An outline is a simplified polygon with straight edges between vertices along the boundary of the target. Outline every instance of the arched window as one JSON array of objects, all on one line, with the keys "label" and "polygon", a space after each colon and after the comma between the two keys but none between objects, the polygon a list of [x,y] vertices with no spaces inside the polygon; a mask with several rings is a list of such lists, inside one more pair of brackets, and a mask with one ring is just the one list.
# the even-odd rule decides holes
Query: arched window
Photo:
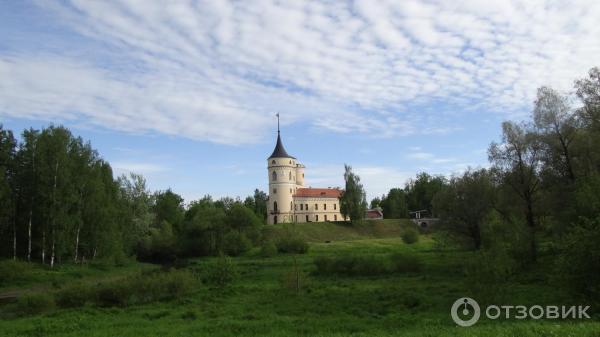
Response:
[{"label": "arched window", "polygon": [[275,201],[273,205],[274,207],[274,211],[277,212],[278,211],[277,202]]},{"label": "arched window", "polygon": [[276,164],[276,161],[274,160],[273,159],[271,163],[274,165]]},{"label": "arched window", "polygon": [[274,224],[277,224],[278,222],[277,216],[274,216]]},{"label": "arched window", "polygon": [[275,187],[273,190],[273,194],[276,194],[277,193],[277,189]]},{"label": "arched window", "polygon": [[292,178],[292,174],[293,173],[289,172],[289,179],[291,182]]},{"label": "arched window", "polygon": [[290,188],[290,194],[292,194],[292,188]]},{"label": "arched window", "polygon": [[290,166],[292,163],[291,159],[289,162]]},{"label": "arched window", "polygon": [[293,208],[293,202],[290,201],[290,210],[294,209]]},{"label": "arched window", "polygon": [[272,180],[275,181],[277,180],[277,174],[274,170],[272,173]]}]

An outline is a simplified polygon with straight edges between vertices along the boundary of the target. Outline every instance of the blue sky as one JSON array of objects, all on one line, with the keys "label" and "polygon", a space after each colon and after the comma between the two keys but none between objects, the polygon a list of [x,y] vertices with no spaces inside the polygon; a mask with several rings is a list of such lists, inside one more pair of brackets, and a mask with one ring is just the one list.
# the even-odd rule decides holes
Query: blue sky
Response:
[{"label": "blue sky", "polygon": [[4,1],[0,2],[0,121],[7,127],[20,132],[23,128],[63,124],[92,143],[119,174],[133,171],[145,175],[151,189],[172,188],[190,201],[209,193],[216,197],[250,195],[255,188],[266,190],[266,159],[273,149],[276,135],[275,112],[281,113],[283,141],[288,151],[306,165],[307,183],[313,187],[342,186],[343,163],[351,164],[362,178],[370,199],[404,183],[418,171],[450,175],[470,167],[487,166],[486,150],[490,142],[499,138],[501,120],[528,118],[537,87],[547,84],[570,95],[573,81],[598,64],[600,52],[600,5],[597,1],[453,2],[419,1],[280,2],[272,1]]}]

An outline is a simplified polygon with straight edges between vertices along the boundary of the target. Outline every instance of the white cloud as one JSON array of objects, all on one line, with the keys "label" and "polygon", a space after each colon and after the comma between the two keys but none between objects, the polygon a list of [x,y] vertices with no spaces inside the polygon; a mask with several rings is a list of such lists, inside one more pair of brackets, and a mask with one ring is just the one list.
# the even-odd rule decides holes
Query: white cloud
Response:
[{"label": "white cloud", "polygon": [[0,53],[0,115],[51,120],[74,120],[132,132],[157,132],[228,144],[257,142],[271,124],[274,111],[282,112],[286,123],[308,121],[316,127],[339,132],[357,132],[386,137],[422,133],[447,133],[457,129],[450,119],[444,119],[435,111],[410,111],[412,103],[444,102],[462,109],[492,110],[510,115],[529,111],[537,86],[552,85],[561,90],[569,89],[575,79],[597,64],[600,53],[600,3],[596,1],[450,2],[388,1],[324,2],[255,2],[203,1],[196,3],[178,1],[161,2],[125,1],[74,1],[67,3],[38,2],[40,6],[56,15],[57,19],[88,38],[101,41],[105,59],[99,60],[73,43],[63,52],[41,49],[33,55],[26,52]]}]

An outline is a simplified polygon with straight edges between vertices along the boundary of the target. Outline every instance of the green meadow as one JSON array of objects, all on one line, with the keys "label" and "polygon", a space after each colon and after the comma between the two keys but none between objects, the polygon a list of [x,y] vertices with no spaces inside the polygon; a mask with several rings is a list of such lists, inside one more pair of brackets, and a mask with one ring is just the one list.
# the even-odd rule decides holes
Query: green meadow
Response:
[{"label": "green meadow", "polygon": [[[587,320],[491,320],[484,318],[470,328],[459,327],[450,319],[450,307],[457,298],[468,296],[478,299],[479,293],[472,293],[473,281],[465,275],[464,268],[473,256],[473,252],[438,246],[430,235],[421,235],[418,243],[406,244],[399,237],[400,230],[407,222],[377,221],[354,227],[325,223],[315,223],[294,226],[294,230],[310,241],[307,254],[279,254],[266,258],[258,248],[231,260],[237,271],[237,277],[225,285],[219,286],[203,281],[201,273],[204,267],[218,261],[217,257],[192,259],[177,267],[197,276],[184,296],[139,304],[106,306],[88,303],[72,308],[51,305],[41,313],[19,313],[17,303],[3,303],[0,307],[0,336],[296,336],[600,336],[600,323],[597,315]],[[131,276],[165,272],[158,266],[129,261],[116,266],[99,263],[84,265],[60,265],[54,270],[37,266],[21,279],[15,278],[11,286],[2,285],[0,295],[26,296],[30,293],[51,295],[73,284],[82,284],[93,288]],[[498,304],[528,305],[579,304],[558,288],[551,286],[540,270],[534,269],[505,281],[499,298],[507,302]],[[317,273],[314,260],[325,257],[359,256],[373,258],[385,258],[398,254],[420,261],[419,270],[361,275],[327,274]],[[271,230],[268,236],[293,229],[280,226]],[[485,297],[479,303],[485,305]]]}]

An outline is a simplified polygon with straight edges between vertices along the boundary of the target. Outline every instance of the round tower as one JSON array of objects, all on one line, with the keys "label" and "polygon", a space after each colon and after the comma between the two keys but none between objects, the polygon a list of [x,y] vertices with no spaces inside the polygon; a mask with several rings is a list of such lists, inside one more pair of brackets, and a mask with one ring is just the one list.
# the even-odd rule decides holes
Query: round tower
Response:
[{"label": "round tower", "polygon": [[296,177],[297,164],[296,159],[288,154],[283,146],[278,128],[277,142],[274,151],[268,159],[269,198],[267,208],[268,215],[267,220],[267,224],[274,224],[293,221],[294,209],[293,196],[297,188],[296,183],[297,175]]},{"label": "round tower", "polygon": [[305,166],[297,162],[295,172],[296,170],[296,182],[297,188],[300,188],[304,187],[304,172]]}]

